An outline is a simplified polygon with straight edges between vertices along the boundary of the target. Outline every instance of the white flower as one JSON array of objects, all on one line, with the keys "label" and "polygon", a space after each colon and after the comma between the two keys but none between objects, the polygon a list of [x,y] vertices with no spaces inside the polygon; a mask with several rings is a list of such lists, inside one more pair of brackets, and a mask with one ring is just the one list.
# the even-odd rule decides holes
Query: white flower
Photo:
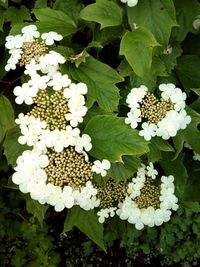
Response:
[{"label": "white flower", "polygon": [[194,151],[193,159],[199,161],[200,161],[200,154],[199,154]]},{"label": "white flower", "polygon": [[40,69],[38,64],[36,64],[36,62],[34,58],[32,58],[29,64],[25,65],[25,69],[24,74],[29,75],[31,77],[36,75],[38,70]]},{"label": "white flower", "polygon": [[59,34],[55,32],[51,31],[47,33],[43,33],[41,36],[42,39],[45,40],[46,45],[50,46],[54,44],[54,41],[59,41],[63,39],[62,35]]},{"label": "white flower", "polygon": [[79,84],[71,83],[69,86],[69,88],[66,88],[64,91],[64,96],[68,99],[73,98],[73,99],[78,97],[80,95],[85,95],[87,92],[87,85],[83,83],[77,83]]},{"label": "white flower", "polygon": [[147,141],[152,140],[150,139],[156,135],[157,126],[155,124],[151,123],[150,124],[145,122],[143,123],[142,124],[142,130],[140,130],[139,135],[145,137],[143,138]]},{"label": "white flower", "polygon": [[175,89],[176,88],[174,84],[170,83],[166,84],[161,84],[159,85],[159,89],[162,93],[161,94],[162,98],[167,101],[173,93]]},{"label": "white flower", "polygon": [[66,60],[65,59],[63,56],[58,53],[54,51],[50,51],[50,52],[46,54],[41,56],[39,59],[39,69],[40,69],[42,73],[48,73],[46,74],[50,77],[54,77],[52,76],[58,71],[59,65],[60,64],[64,64]]},{"label": "white flower", "polygon": [[12,69],[12,70],[16,69],[16,66],[18,62],[21,57],[22,51],[23,50],[15,48],[11,50],[10,49],[9,54],[11,54],[10,58],[9,58],[5,67],[5,70],[8,71]]},{"label": "white flower", "polygon": [[6,37],[5,47],[10,50],[16,48],[17,48],[17,49],[22,47],[23,45],[23,39],[22,35],[19,34],[14,36],[12,35],[10,35]]},{"label": "white flower", "polygon": [[148,88],[146,86],[142,85],[138,88],[133,88],[130,93],[129,93],[127,97],[126,102],[127,103],[129,107],[134,109],[139,107],[139,104],[145,96],[148,90]]},{"label": "white flower", "polygon": [[70,85],[71,81],[68,76],[67,74],[63,75],[59,72],[56,72],[53,76],[52,78],[53,79],[48,82],[48,86],[54,87],[53,88],[53,90],[57,91],[62,89],[62,88],[66,87]]},{"label": "white flower", "polygon": [[78,205],[85,210],[89,210],[99,206],[100,202],[96,197],[97,193],[97,189],[93,187],[93,186],[91,182],[92,181],[88,181],[85,185],[85,186],[78,190],[74,190],[73,195],[75,200],[75,204]]},{"label": "white flower", "polygon": [[42,90],[46,89],[48,84],[49,78],[47,75],[40,76],[39,74],[36,74],[31,76],[31,80],[28,81],[28,85],[31,87],[35,88],[36,90],[40,89]]},{"label": "white flower", "polygon": [[15,98],[15,102],[18,104],[23,104],[21,103],[25,102],[25,104],[29,105],[33,104],[33,97],[35,97],[37,95],[38,89],[29,85],[28,83],[25,83],[21,85],[23,86],[17,86],[15,87],[13,93],[14,91],[15,96],[18,96]]},{"label": "white flower", "polygon": [[167,55],[171,54],[173,49],[171,45],[169,45],[165,48],[167,49],[164,49],[163,54]]},{"label": "white flower", "polygon": [[36,25],[30,25],[23,27],[21,31],[23,35],[23,38],[24,42],[33,42],[35,38],[39,38],[40,37],[40,33],[37,30],[37,29]]},{"label": "white flower", "polygon": [[84,133],[81,137],[79,136],[76,138],[75,143],[75,150],[79,153],[83,152],[83,149],[85,149],[85,151],[90,151],[92,148],[91,139],[89,135],[85,134]]},{"label": "white flower", "polygon": [[68,136],[68,132],[64,130],[61,130],[55,129],[53,132],[56,136],[57,134],[56,139],[54,143],[54,148],[56,152],[60,152],[64,150],[63,149],[68,147],[70,145],[69,143]]},{"label": "white flower", "polygon": [[157,174],[158,176],[158,174],[157,170],[156,170],[151,162],[150,162],[148,167],[147,165],[147,175],[153,179],[157,178],[156,177]]},{"label": "white flower", "polygon": [[193,21],[193,26],[195,30],[199,31],[200,29],[200,19],[198,18]]},{"label": "white flower", "polygon": [[111,166],[111,165],[109,161],[105,159],[103,160],[102,161],[102,162],[99,160],[94,161],[94,165],[92,167],[92,171],[98,174],[101,174],[102,177],[106,176],[108,168],[109,170]]},{"label": "white flower", "polygon": [[121,2],[126,3],[128,3],[126,4],[130,7],[133,7],[137,5],[138,1],[139,0],[120,0]]},{"label": "white flower", "polygon": [[109,216],[109,209],[107,208],[103,209],[101,209],[101,210],[97,212],[97,214],[99,218],[98,219],[100,223],[104,223],[105,222],[105,218],[108,218]]},{"label": "white flower", "polygon": [[141,122],[141,113],[140,109],[136,108],[135,109],[131,109],[130,112],[128,112],[127,116],[129,117],[125,118],[125,122],[126,124],[130,124],[131,128],[137,128],[138,124],[138,122]]},{"label": "white flower", "polygon": [[28,116],[26,115],[23,119],[21,116],[21,121],[19,117],[19,123],[21,122],[20,127],[21,133],[23,135],[18,138],[18,142],[21,144],[26,144],[29,146],[33,146],[38,141],[39,137],[44,129],[46,128],[46,122],[42,121],[38,118],[34,118],[33,116]]},{"label": "white flower", "polygon": [[75,107],[73,110],[71,107],[70,112],[71,113],[67,113],[65,116],[67,121],[69,121],[71,126],[74,127],[76,127],[78,124],[83,122],[83,118],[87,112],[87,107],[83,106],[79,106],[81,107]]}]

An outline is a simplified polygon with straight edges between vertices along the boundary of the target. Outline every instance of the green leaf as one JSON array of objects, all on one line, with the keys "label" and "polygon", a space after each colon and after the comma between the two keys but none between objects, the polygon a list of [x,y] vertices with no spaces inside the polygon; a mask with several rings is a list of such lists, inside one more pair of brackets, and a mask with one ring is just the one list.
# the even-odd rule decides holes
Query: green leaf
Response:
[{"label": "green leaf", "polygon": [[113,163],[112,162],[111,167],[108,171],[108,176],[113,178],[116,182],[125,181],[131,177],[132,177],[135,172],[137,172],[137,171],[141,164],[141,160],[137,157],[135,156],[124,156],[122,157],[123,163],[119,162]]},{"label": "green leaf", "polygon": [[132,87],[139,86],[142,84],[146,86],[150,89],[154,89],[157,85],[157,78],[161,76],[167,76],[167,74],[165,66],[162,60],[158,57],[153,57],[151,68],[148,74],[143,79],[139,77],[134,73],[130,76],[131,80],[130,79]]},{"label": "green leaf", "polygon": [[103,45],[105,45],[112,42],[117,39],[121,38],[124,32],[124,29],[122,25],[118,25],[120,26],[116,26],[104,28],[101,31],[100,29],[96,27],[94,33],[94,40],[99,42]]},{"label": "green leaf", "polygon": [[70,231],[74,226],[78,227],[82,232],[86,234],[89,238],[101,248],[105,251],[105,247],[103,239],[103,225],[99,223],[97,215],[96,215],[94,210],[89,211],[85,211],[80,208],[81,207],[76,206],[71,209],[68,210],[68,214],[64,224],[64,232]]},{"label": "green leaf", "polygon": [[189,108],[186,109],[186,110],[189,116],[190,114],[192,121],[191,122],[187,127],[187,128],[178,132],[177,136],[173,138],[174,145],[176,149],[176,153],[175,158],[180,153],[183,147],[184,142],[187,142],[192,148],[196,153],[200,154],[200,131],[198,130],[198,126],[200,123],[200,115],[196,112],[193,110]]},{"label": "green leaf", "polygon": [[147,0],[149,1],[144,0],[140,0],[137,5],[133,8],[128,7],[128,20],[131,27],[133,27],[134,23],[136,23],[140,28],[140,26],[145,27],[150,30],[153,34],[157,41],[165,47],[167,46],[171,32],[172,27],[176,25],[175,12],[175,10],[174,5],[172,0]]},{"label": "green leaf", "polygon": [[139,155],[148,152],[148,142],[143,139],[143,137],[139,136],[138,131],[129,127],[129,126],[124,123],[124,118],[121,118],[110,115],[99,115],[91,119],[84,130],[85,133],[89,134],[92,140],[92,144],[93,146],[90,154],[95,157],[101,159],[107,159],[113,162],[118,161],[122,162],[122,155]]},{"label": "green leaf", "polygon": [[35,8],[43,8],[47,7],[47,0],[36,0],[34,7]]},{"label": "green leaf", "polygon": [[24,22],[26,20],[32,20],[30,14],[29,10],[23,5],[21,6],[19,7],[21,8],[17,8],[12,6],[7,9],[5,13],[5,19],[6,21],[10,21],[11,22],[11,26],[12,26],[19,23]]},{"label": "green leaf", "polygon": [[170,75],[171,72],[177,64],[177,58],[181,55],[182,51],[180,44],[175,44],[171,46],[172,48],[172,52],[168,54],[163,54],[161,58],[163,61],[165,65],[167,71]]},{"label": "green leaf", "polygon": [[87,105],[90,109],[96,100],[100,106],[99,107],[109,112],[116,111],[120,99],[119,90],[115,85],[117,83],[123,81],[123,78],[113,69],[107,65],[91,57],[90,57],[77,68],[72,64],[66,64],[62,67],[63,71],[71,75],[73,79],[82,82],[86,83],[88,87],[87,101]]},{"label": "green leaf", "polygon": [[80,0],[56,0],[53,6],[54,9],[63,11],[65,13],[70,17],[76,22],[78,21],[78,17],[81,9],[81,5]]},{"label": "green leaf", "polygon": [[191,211],[196,213],[200,212],[200,206],[198,202],[196,201],[197,202],[193,201],[195,202],[191,201],[187,201],[186,203],[186,200],[183,204],[184,207],[191,210]]},{"label": "green leaf", "polygon": [[200,174],[199,166],[199,162],[194,162],[190,169],[188,182],[187,182],[184,193],[184,200],[187,201],[200,201],[200,193],[199,195],[200,189],[200,184],[199,180]]},{"label": "green leaf", "polygon": [[54,31],[60,34],[65,37],[72,34],[77,31],[75,22],[71,19],[68,15],[61,11],[55,10],[48,8],[43,8],[41,9],[34,9],[33,11],[36,17],[39,21],[40,22],[36,22],[37,27],[40,32],[45,32]]},{"label": "green leaf", "polygon": [[26,208],[28,212],[34,215],[38,220],[41,226],[43,225],[43,221],[45,217],[46,212],[49,206],[47,205],[43,205],[38,202],[39,201],[34,200],[29,197],[26,196]]},{"label": "green leaf", "polygon": [[175,69],[181,82],[186,90],[188,91],[192,88],[198,88],[200,84],[200,57],[195,55],[184,55],[177,60],[178,64]]},{"label": "green leaf", "polygon": [[13,166],[15,166],[17,158],[26,150],[30,149],[31,148],[26,145],[22,145],[18,143],[18,138],[21,134],[19,127],[16,125],[8,130],[3,144],[4,149],[4,153],[7,159],[8,163],[12,165]]},{"label": "green leaf", "polygon": [[193,26],[193,22],[195,19],[200,13],[200,5],[197,0],[189,0],[191,1],[185,0],[174,0],[177,16],[177,22],[179,26],[173,29],[172,36],[172,40],[176,41],[180,41],[184,40],[188,32],[193,32],[194,30]]},{"label": "green leaf", "polygon": [[161,151],[164,151],[169,152],[174,151],[173,147],[166,141],[158,137],[156,137],[152,139],[151,142],[149,146],[150,151],[147,154],[149,162],[153,162],[153,163],[160,160],[162,156],[161,155]]},{"label": "green leaf", "polygon": [[101,23],[101,29],[105,28],[106,27],[120,25],[122,22],[122,11],[118,5],[113,2],[106,0],[97,0],[96,3],[86,6],[80,13],[80,18],[85,19],[83,20],[98,22],[100,25]]},{"label": "green leaf", "polygon": [[136,29],[132,32],[127,32],[122,38],[120,46],[120,55],[125,55],[126,59],[137,75],[141,77],[145,77],[150,70],[152,62],[152,52],[154,47],[158,45],[152,33],[146,29],[144,28],[140,28]]},{"label": "green leaf", "polygon": [[3,31],[3,27],[5,16],[5,10],[0,10],[0,31]]},{"label": "green leaf", "polygon": [[14,116],[14,111],[12,106],[10,102],[4,95],[0,95],[0,142],[2,141],[6,133],[6,131],[15,125]]},{"label": "green leaf", "polygon": [[188,178],[187,170],[186,169],[184,165],[183,160],[184,154],[180,154],[178,158],[176,160],[172,159],[174,158],[174,154],[170,152],[170,153],[163,152],[162,154],[162,158],[159,162],[163,169],[166,175],[173,175],[175,179],[174,184],[175,182],[176,192],[177,196],[182,199],[186,185]]}]

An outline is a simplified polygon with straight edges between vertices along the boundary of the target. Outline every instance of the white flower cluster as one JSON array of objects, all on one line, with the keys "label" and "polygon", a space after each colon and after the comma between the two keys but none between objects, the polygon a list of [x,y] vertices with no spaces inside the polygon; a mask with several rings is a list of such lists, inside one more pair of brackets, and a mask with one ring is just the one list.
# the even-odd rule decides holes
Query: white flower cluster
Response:
[{"label": "white flower cluster", "polygon": [[35,25],[30,25],[22,28],[21,32],[22,33],[14,36],[12,35],[7,36],[6,39],[5,47],[10,50],[9,51],[10,57],[5,68],[6,70],[7,71],[16,69],[16,66],[19,62],[23,53],[22,48],[25,43],[31,43],[39,38],[44,41],[47,46],[53,45],[54,41],[58,41],[62,40],[63,36],[55,32],[43,33],[40,37],[40,34]]},{"label": "white flower cluster", "polygon": [[[197,161],[200,161],[200,154],[199,154],[193,150],[193,159]],[[192,150],[192,148],[188,143],[184,143],[184,147],[188,148],[188,149]]]},{"label": "white flower cluster", "polygon": [[44,168],[48,166],[49,162],[47,155],[43,152],[37,149],[30,150],[24,151],[22,155],[17,159],[17,166],[13,169],[15,169],[12,179],[15,184],[19,185],[20,190],[24,193],[30,193],[32,199],[39,201],[42,205],[46,203],[54,206],[55,210],[59,212],[65,208],[70,208],[75,205],[79,205],[82,209],[89,210],[95,207],[99,206],[99,201],[96,197],[97,191],[92,185],[91,181],[88,181],[85,186],[80,189],[81,190],[74,189],[70,186],[64,186],[62,189],[60,186],[56,186],[50,183],[47,183],[47,175]]},{"label": "white flower cluster", "polygon": [[130,7],[133,7],[137,5],[138,1],[139,0],[119,0],[123,3],[128,3],[126,4]]},{"label": "white flower cluster", "polygon": [[127,115],[127,118],[125,118],[125,123],[130,124],[131,128],[137,128],[138,123],[143,123],[141,125],[142,129],[140,130],[139,135],[144,137],[145,140],[149,141],[152,137],[157,136],[161,137],[166,140],[172,137],[176,136],[177,132],[181,129],[185,129],[191,121],[191,117],[186,114],[185,107],[186,94],[183,92],[173,84],[169,83],[170,84],[160,84],[159,89],[161,92],[162,101],[166,101],[172,104],[172,109],[167,112],[164,118],[161,119],[158,123],[146,122],[142,122],[142,119],[141,115],[140,104],[147,94],[148,90],[146,86],[142,85],[138,88],[133,88],[127,97],[126,101],[130,110]]},{"label": "white flower cluster", "polygon": [[104,223],[106,218],[110,217],[114,217],[115,216],[115,212],[117,209],[117,207],[109,207],[111,208],[99,209],[101,210],[97,212],[97,216],[99,217],[98,219],[100,223]]},{"label": "white flower cluster", "polygon": [[[63,56],[56,52],[52,51],[44,51],[37,59],[33,58],[26,64],[24,74],[29,76],[30,78],[27,82],[14,88],[15,100],[17,104],[23,104],[32,105],[40,92],[48,89],[53,94],[62,89],[64,99],[66,99],[67,111],[65,115],[66,123],[65,129],[61,129],[57,128],[50,130],[46,121],[36,116],[20,113],[16,121],[20,128],[21,135],[18,139],[19,144],[25,144],[33,148],[25,151],[18,158],[14,173],[12,179],[15,184],[19,185],[19,189],[24,193],[29,193],[34,200],[38,200],[42,204],[46,203],[54,206],[56,211],[62,211],[65,207],[70,208],[75,205],[79,205],[82,209],[89,210],[99,206],[100,201],[96,198],[97,191],[90,180],[80,187],[73,187],[66,184],[62,187],[49,182],[47,174],[45,170],[51,162],[48,156],[49,149],[59,153],[70,147],[74,147],[76,152],[85,156],[85,162],[89,160],[87,153],[92,149],[91,139],[89,135],[85,134],[81,135],[80,131],[77,127],[79,123],[83,122],[83,118],[87,112],[87,108],[85,105],[85,96],[87,93],[87,86],[83,83],[74,84],[65,73],[64,76],[59,70],[60,64],[64,64],[66,60]],[[5,70],[15,69],[24,52],[22,48],[24,44],[28,44],[29,49],[34,42],[39,37],[44,41],[46,45],[51,45],[56,41],[62,40],[62,36],[54,32],[45,33],[40,36],[35,25],[32,25],[22,28],[22,35],[8,36],[6,39],[6,47],[11,55]],[[91,171],[105,176],[107,171],[110,167],[110,163],[107,159],[101,162],[97,159],[91,168]]]},{"label": "white flower cluster", "polygon": [[143,187],[147,176],[149,180],[150,179],[155,179],[158,172],[154,168],[152,163],[146,168],[144,165],[138,170],[136,178],[133,178],[132,181],[128,185],[127,194],[123,202],[119,203],[116,213],[122,220],[128,220],[128,222],[135,225],[136,229],[141,230],[146,225],[150,227],[162,225],[161,224],[170,220],[171,213],[171,209],[173,210],[177,210],[178,206],[177,204],[178,200],[174,193],[174,177],[170,175],[169,177],[163,176],[161,178],[161,187],[159,201],[160,199],[160,208],[155,208],[151,206],[144,208],[139,208],[139,207],[135,199],[141,195],[141,190]]}]

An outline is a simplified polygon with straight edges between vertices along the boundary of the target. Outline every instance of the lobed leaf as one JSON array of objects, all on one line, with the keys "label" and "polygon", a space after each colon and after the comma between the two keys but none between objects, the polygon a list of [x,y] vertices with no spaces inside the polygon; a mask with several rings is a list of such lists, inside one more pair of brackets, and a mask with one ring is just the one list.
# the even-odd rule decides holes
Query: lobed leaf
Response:
[{"label": "lobed leaf", "polygon": [[101,30],[102,29],[106,27],[120,25],[122,22],[122,11],[119,6],[115,3],[107,0],[97,0],[96,3],[86,6],[80,13],[80,18],[84,19],[84,20],[97,22],[102,25],[101,26]]},{"label": "lobed leaf", "polygon": [[63,71],[71,75],[73,79],[82,82],[86,83],[88,87],[87,100],[87,104],[88,108],[92,107],[92,106],[96,100],[100,108],[109,112],[116,111],[120,99],[119,90],[115,85],[117,83],[123,81],[123,78],[113,69],[107,65],[97,60],[92,57],[88,57],[85,62],[84,62],[77,68],[72,64],[70,64],[63,66]]},{"label": "lobed leaf", "polygon": [[145,27],[151,31],[157,41],[165,47],[166,47],[169,41],[170,36],[172,27],[177,25],[176,21],[175,12],[175,8],[172,0],[150,0],[148,1],[144,0],[140,0],[137,5],[133,8],[128,7],[128,20],[131,27],[132,27],[135,22],[140,28],[140,26]]},{"label": "lobed leaf", "polygon": [[92,144],[93,146],[90,154],[95,157],[101,159],[107,159],[113,162],[122,162],[122,155],[141,155],[149,151],[148,142],[143,139],[143,137],[139,136],[138,131],[129,127],[129,126],[124,123],[124,118],[116,117],[112,115],[98,115],[91,119],[87,125],[84,130],[85,133],[89,134],[92,140]]},{"label": "lobed leaf", "polygon": [[0,95],[0,142],[2,141],[5,135],[7,130],[8,130],[15,125],[14,116],[14,111],[12,106],[10,102],[4,95]]},{"label": "lobed leaf", "polygon": [[137,29],[136,29],[132,32],[127,32],[122,38],[120,46],[120,55],[124,55],[126,59],[136,74],[141,77],[144,78],[150,70],[152,62],[152,56],[153,48],[158,45],[158,44],[154,36],[151,32],[144,28],[139,28]]},{"label": "lobed leaf", "polygon": [[4,153],[7,159],[8,163],[12,165],[13,166],[15,166],[17,158],[26,150],[30,149],[31,148],[26,145],[22,145],[18,143],[18,137],[21,135],[19,127],[16,125],[8,130],[3,144],[4,149]]},{"label": "lobed leaf", "polygon": [[36,17],[39,21],[35,23],[37,24],[38,29],[41,33],[46,32],[54,31],[60,34],[65,37],[66,36],[70,35],[76,32],[77,28],[75,22],[65,13],[59,10],[55,10],[48,8],[43,8],[39,9],[34,9],[33,11]]}]

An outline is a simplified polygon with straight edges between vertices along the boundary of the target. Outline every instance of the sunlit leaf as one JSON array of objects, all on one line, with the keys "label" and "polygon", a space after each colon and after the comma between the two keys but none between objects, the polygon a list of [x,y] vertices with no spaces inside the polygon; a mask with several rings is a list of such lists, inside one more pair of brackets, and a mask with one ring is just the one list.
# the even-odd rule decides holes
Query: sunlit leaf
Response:
[{"label": "sunlit leaf", "polygon": [[141,77],[145,77],[150,70],[152,62],[152,56],[153,48],[158,45],[158,44],[155,38],[151,32],[144,28],[140,28],[136,29],[132,32],[127,32],[122,38],[120,46],[120,54],[125,56],[127,61],[133,69],[136,74]]},{"label": "sunlit leaf", "polygon": [[138,131],[129,127],[129,126],[124,123],[124,118],[121,118],[110,115],[99,115],[91,119],[84,130],[85,133],[89,134],[92,140],[92,144],[93,146],[90,152],[91,155],[100,159],[107,159],[113,162],[118,161],[122,161],[122,155],[140,155],[148,152],[148,142],[145,141],[143,137],[139,136]]},{"label": "sunlit leaf", "polygon": [[86,6],[80,13],[80,18],[81,18],[88,21],[93,21],[97,22],[101,24],[101,28],[105,28],[106,27],[120,25],[122,21],[122,11],[118,5],[113,2],[106,0],[97,0],[96,3]]}]

